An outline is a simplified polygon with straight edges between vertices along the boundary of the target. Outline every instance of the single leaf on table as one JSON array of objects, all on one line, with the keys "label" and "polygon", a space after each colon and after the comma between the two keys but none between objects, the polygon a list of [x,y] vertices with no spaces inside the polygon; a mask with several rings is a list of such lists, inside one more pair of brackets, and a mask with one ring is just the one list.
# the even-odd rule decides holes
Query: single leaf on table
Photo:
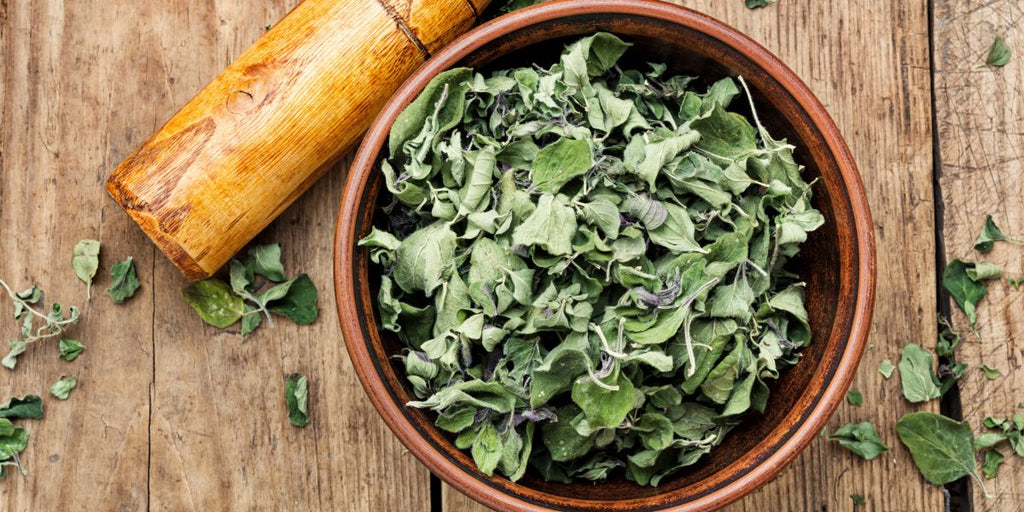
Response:
[{"label": "single leaf on table", "polygon": [[308,381],[306,376],[295,373],[286,379],[285,386],[285,399],[290,423],[295,426],[299,427],[303,427],[308,424],[309,420],[308,411]]},{"label": "single leaf on table", "polygon": [[931,353],[915,344],[908,344],[903,349],[902,355],[898,365],[899,369],[904,397],[911,403],[917,403],[926,402],[941,396],[940,390],[933,373],[932,366],[933,357]]},{"label": "single leaf on table", "polygon": [[136,272],[132,256],[125,260],[117,263],[111,268],[112,285],[107,291],[114,302],[119,304],[132,297],[140,285]]},{"label": "single leaf on table", "polygon": [[995,241],[1003,241],[1007,239],[998,226],[994,222],[991,215],[987,215],[982,229],[973,248],[982,253],[986,253],[992,250]]},{"label": "single leaf on table", "polygon": [[[28,433],[26,429],[22,428],[12,428],[10,434],[4,436],[0,436],[0,469],[4,469],[4,462],[14,457],[26,448],[28,440]],[[18,465],[23,475],[27,473],[20,467],[20,463],[15,458],[15,464]],[[3,472],[0,472],[0,476],[2,476]]]},{"label": "single leaf on table", "polygon": [[72,264],[73,269],[77,277],[87,285],[87,293],[91,294],[91,285],[98,268],[99,262],[100,242],[89,239],[83,239],[78,242],[73,249]]},{"label": "single leaf on table", "polygon": [[918,412],[905,415],[897,423],[896,427],[899,438],[911,452],[914,461],[924,478],[935,485],[943,485],[968,475],[972,476],[979,484],[988,497],[988,493],[977,471],[973,446],[974,437],[968,421],[958,422],[942,415],[928,412]]},{"label": "single leaf on table", "polygon": [[[769,4],[769,0],[745,0],[745,6],[749,9],[755,9],[764,7]],[[855,495],[858,496],[860,495]],[[859,503],[862,504],[864,503]]]},{"label": "single leaf on table", "polygon": [[249,259],[252,263],[252,269],[255,274],[261,275],[273,282],[279,282],[285,280],[285,276],[283,266],[281,262],[281,248],[279,244],[260,245],[248,249]]},{"label": "single leaf on table", "polygon": [[570,180],[585,173],[591,168],[593,160],[590,144],[585,140],[578,140],[563,138],[541,149],[534,160],[532,172],[533,186],[540,191],[555,194]]},{"label": "single leaf on table", "polygon": [[15,370],[18,360],[18,356],[25,352],[27,344],[21,340],[10,340],[9,344],[11,348],[7,355],[0,361],[1,365],[11,370]]},{"label": "single leaf on table", "polygon": [[996,35],[987,55],[986,61],[986,65],[994,67],[1001,67],[1006,65],[1009,61],[1012,53],[1011,49],[1001,35]]},{"label": "single leaf on table", "polygon": [[863,404],[863,397],[861,392],[857,390],[850,390],[847,394],[847,400],[850,405],[858,407]]},{"label": "single leaf on table", "polygon": [[1003,375],[1001,371],[995,368],[993,368],[983,364],[979,367],[984,373],[987,379],[991,380],[995,380]]},{"label": "single leaf on table", "polygon": [[27,395],[22,398],[12,398],[0,406],[0,418],[21,419],[38,419],[44,417],[42,398],[36,395]]},{"label": "single leaf on table", "polygon": [[[867,503],[866,499],[862,495],[858,494],[851,494],[850,496],[855,506],[860,505],[866,505]],[[749,2],[751,0],[748,0],[748,4]]]},{"label": "single leaf on table", "polygon": [[244,312],[244,306],[243,299],[232,292],[231,287],[220,279],[212,278],[187,285],[183,290],[182,294],[185,301],[195,310],[202,320],[215,327],[225,328],[237,322],[242,316]]},{"label": "single leaf on table", "polygon": [[66,338],[59,338],[59,350],[61,358],[67,361],[74,361],[86,347],[81,343],[75,340]]},{"label": "single leaf on table", "polygon": [[76,377],[62,377],[57,382],[50,387],[51,394],[60,400],[66,400],[68,397],[71,390],[75,388],[77,384]]},{"label": "single leaf on table", "polygon": [[892,375],[895,368],[890,359],[884,359],[878,366],[877,370],[885,379],[889,379]]},{"label": "single leaf on table", "polygon": [[977,320],[976,310],[978,302],[984,298],[988,289],[986,285],[971,279],[967,270],[975,267],[973,263],[966,263],[958,259],[954,259],[945,268],[942,279],[943,286],[948,291],[960,308],[964,312],[972,326],[976,324]]},{"label": "single leaf on table", "polygon": [[970,279],[976,282],[979,282],[989,280],[996,280],[1001,278],[1003,274],[1002,268],[994,264],[986,262],[979,262],[970,267],[967,268],[967,274]]},{"label": "single leaf on table", "polygon": [[989,449],[984,452],[984,461],[982,465],[982,472],[986,478],[991,479],[997,476],[999,466],[1004,460],[1004,456],[1000,451],[993,449]]},{"label": "single leaf on table", "polygon": [[303,273],[294,278],[283,297],[269,301],[267,305],[268,311],[285,316],[297,324],[302,325],[312,324],[318,317],[319,313],[318,304],[318,291],[307,274]]},{"label": "single leaf on table", "polygon": [[833,434],[827,437],[830,440],[837,441],[840,445],[866,460],[872,460],[882,453],[889,450],[889,447],[885,445],[879,437],[875,427],[869,422],[865,421],[860,423],[844,425]]}]

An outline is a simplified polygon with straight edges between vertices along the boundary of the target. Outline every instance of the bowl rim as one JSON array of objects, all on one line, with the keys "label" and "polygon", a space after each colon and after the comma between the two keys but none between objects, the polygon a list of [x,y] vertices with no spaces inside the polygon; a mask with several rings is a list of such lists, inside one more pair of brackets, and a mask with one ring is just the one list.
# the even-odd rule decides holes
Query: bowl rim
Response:
[{"label": "bowl rim", "polygon": [[874,305],[876,274],[875,244],[870,211],[862,181],[851,153],[833,120],[806,84],[777,57],[751,38],[722,22],[692,9],[653,0],[555,0],[519,10],[486,23],[461,36],[427,61],[401,85],[374,120],[360,145],[346,178],[338,211],[334,253],[334,282],[336,303],[343,337],[351,360],[362,386],[391,431],[432,473],[473,499],[497,510],[550,510],[536,504],[499,491],[464,471],[420,436],[401,410],[405,406],[390,399],[381,376],[375,368],[356,319],[361,315],[348,296],[356,294],[356,284],[348,277],[353,261],[350,250],[355,244],[359,201],[380,150],[386,143],[392,120],[415,98],[430,79],[494,39],[528,26],[564,17],[591,14],[624,14],[658,19],[682,25],[715,38],[741,52],[791,93],[826,142],[846,189],[854,226],[857,262],[856,295],[846,347],[819,399],[788,438],[764,459],[744,474],[709,493],[688,502],[664,509],[678,512],[716,509],[738,500],[775,477],[818,435],[842,400],[854,376],[865,347]]}]

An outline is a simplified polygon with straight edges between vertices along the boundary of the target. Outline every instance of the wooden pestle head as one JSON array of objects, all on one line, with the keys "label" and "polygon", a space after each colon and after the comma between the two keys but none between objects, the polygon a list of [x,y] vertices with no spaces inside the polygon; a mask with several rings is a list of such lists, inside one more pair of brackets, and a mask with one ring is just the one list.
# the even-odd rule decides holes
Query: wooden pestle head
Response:
[{"label": "wooden pestle head", "polygon": [[106,187],[113,198],[191,281],[207,278],[219,269],[352,148],[397,87],[433,53],[470,28],[489,0],[305,0],[273,27],[121,163],[111,174]]}]

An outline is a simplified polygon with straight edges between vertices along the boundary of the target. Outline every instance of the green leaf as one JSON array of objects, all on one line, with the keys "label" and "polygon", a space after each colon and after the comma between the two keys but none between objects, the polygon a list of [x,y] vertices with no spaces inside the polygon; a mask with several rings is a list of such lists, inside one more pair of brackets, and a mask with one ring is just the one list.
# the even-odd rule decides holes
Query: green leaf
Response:
[{"label": "green leaf", "polygon": [[241,335],[244,337],[252,332],[262,324],[262,317],[258,310],[246,304],[244,313],[241,319]]},{"label": "green leaf", "polygon": [[667,217],[662,225],[648,233],[652,242],[674,252],[694,252],[703,253],[707,252],[695,240],[695,227],[688,214],[686,209],[672,204],[666,204]]},{"label": "green leaf", "polygon": [[979,262],[968,267],[966,271],[969,278],[975,282],[979,282],[987,280],[994,280],[1002,278],[1003,273],[1002,269],[996,265],[986,262]]},{"label": "green leaf", "polygon": [[863,403],[863,397],[861,392],[857,390],[850,390],[847,394],[847,400],[849,404],[856,407],[860,407]]},{"label": "green leaf", "polygon": [[866,460],[872,460],[882,453],[888,451],[889,447],[885,445],[879,437],[875,428],[870,422],[865,421],[860,423],[852,424],[846,424],[827,438],[830,440],[837,441],[843,447]]},{"label": "green leaf", "polygon": [[532,176],[533,186],[540,191],[555,194],[570,180],[587,172],[593,164],[593,160],[590,145],[586,140],[578,140],[563,138],[540,149],[533,163]]},{"label": "green leaf", "polygon": [[988,366],[983,364],[979,367],[984,373],[987,379],[991,380],[995,380],[1003,375],[1000,370]]},{"label": "green leaf", "polygon": [[83,239],[78,242],[73,249],[72,264],[73,269],[77,277],[87,285],[88,289],[91,289],[92,280],[97,271],[99,263],[100,242],[89,239]]},{"label": "green leaf", "polygon": [[996,35],[987,55],[986,61],[986,65],[994,67],[1001,67],[1006,65],[1009,61],[1012,53],[1011,49],[1004,39],[1000,35]]},{"label": "green leaf", "polygon": [[942,396],[932,370],[932,354],[916,344],[909,344],[904,346],[899,364],[898,363],[904,397],[911,403],[917,403],[926,402]]},{"label": "green leaf", "polygon": [[895,367],[889,359],[884,359],[878,366],[878,371],[885,379],[889,379],[892,375]]},{"label": "green leaf", "polygon": [[75,388],[77,384],[75,377],[62,377],[57,382],[50,387],[50,391],[52,395],[60,400],[66,400],[68,397],[71,390]]},{"label": "green leaf", "polygon": [[750,321],[752,314],[752,305],[756,299],[753,291],[746,279],[736,279],[733,283],[717,287],[708,302],[710,306],[709,316],[720,318],[734,318],[741,322],[746,323]]},{"label": "green leaf", "polygon": [[1004,458],[1003,454],[997,450],[993,449],[984,451],[984,461],[982,465],[982,472],[986,478],[991,479],[997,476],[999,465],[1003,462]]},{"label": "green leaf", "polygon": [[[851,494],[850,497],[853,502],[855,506],[862,506],[867,504],[867,500],[863,496],[859,494]],[[748,7],[751,2],[756,2],[760,1],[762,2],[765,0],[747,0]]]},{"label": "green leaf", "polygon": [[267,304],[267,310],[273,313],[285,316],[297,324],[302,325],[312,324],[318,317],[319,313],[318,304],[318,291],[307,274],[303,273],[292,279],[285,295],[278,299],[269,300]]},{"label": "green leaf", "polygon": [[14,370],[17,364],[17,359],[26,349],[26,342],[19,340],[10,340],[9,342],[11,349],[5,357],[0,362],[5,367],[11,370]]},{"label": "green leaf", "polygon": [[987,494],[976,468],[973,446],[973,434],[967,421],[958,422],[938,414],[927,412],[918,412],[905,415],[897,423],[896,428],[900,439],[910,451],[914,461],[923,476],[932,484],[943,485],[968,475],[972,476]]},{"label": "green leaf", "polygon": [[[769,4],[769,0],[745,0],[745,6],[749,9],[755,9],[764,7]],[[863,505],[865,503],[857,503],[857,499],[854,499],[855,503]],[[858,495],[852,495],[855,496],[860,496]],[[863,498],[860,499],[863,500]]]},{"label": "green leaf", "polygon": [[603,387],[595,382],[595,379],[591,378],[583,382],[578,381],[573,385],[572,394],[572,401],[582,409],[590,426],[597,428],[610,428],[619,426],[633,408],[634,400],[634,385],[623,373],[619,373],[605,383],[608,387]]},{"label": "green leaf", "polygon": [[22,451],[26,448],[28,440],[28,432],[23,428],[14,428],[12,434],[5,436],[0,436],[0,461],[6,461]]},{"label": "green leaf", "polygon": [[716,105],[708,117],[696,120],[692,123],[691,127],[702,135],[696,147],[710,154],[713,158],[730,161],[736,161],[755,152],[757,148],[754,129],[746,119],[739,114],[728,112],[722,105]]},{"label": "green leaf", "polygon": [[403,144],[417,135],[424,129],[426,120],[436,113],[436,133],[442,133],[454,127],[462,118],[465,106],[465,99],[473,72],[467,68],[455,68],[439,74],[427,85],[419,96],[396,118],[389,135],[389,151],[393,158],[397,156]]},{"label": "green leaf", "polygon": [[281,248],[279,244],[275,243],[266,245],[258,245],[250,248],[247,252],[252,265],[252,271],[256,274],[261,275],[273,282],[279,282],[285,280],[284,270],[281,261]]},{"label": "green leaf", "polygon": [[992,250],[995,241],[1003,241],[1007,239],[998,226],[994,222],[991,215],[986,215],[985,222],[974,246],[974,249],[982,253],[986,253]]},{"label": "green leaf", "polygon": [[502,458],[503,447],[497,431],[491,423],[487,422],[481,425],[477,438],[472,447],[471,452],[474,461],[481,472],[488,476],[492,476]]},{"label": "green leaf", "polygon": [[514,230],[512,239],[514,244],[525,246],[537,246],[554,256],[569,255],[572,251],[571,240],[577,229],[575,215],[571,209],[554,196],[549,194],[543,194],[540,198],[535,211]]},{"label": "green leaf", "polygon": [[396,262],[393,279],[405,292],[423,291],[429,297],[441,283],[442,272],[452,261],[456,245],[456,236],[451,230],[448,224],[441,222],[437,222],[418,230],[403,241],[396,252]]},{"label": "green leaf", "polygon": [[42,399],[36,395],[27,395],[22,398],[12,398],[0,406],[0,418],[21,419],[39,419],[44,417]]},{"label": "green leaf", "polygon": [[977,282],[969,277],[967,271],[974,267],[974,263],[966,263],[958,259],[954,259],[946,267],[943,274],[942,282],[944,287],[950,294],[964,313],[973,327],[977,320],[976,308],[979,301],[984,298],[987,293],[987,286]]},{"label": "green leaf", "polygon": [[298,373],[294,373],[285,380],[285,400],[288,411],[289,422],[294,426],[299,427],[303,427],[307,425],[309,421],[308,408],[308,382],[306,377]]},{"label": "green leaf", "polygon": [[183,289],[182,294],[184,299],[197,313],[203,321],[215,327],[225,328],[235,323],[242,317],[244,310],[243,299],[233,293],[229,285],[217,278],[212,278],[193,283]]},{"label": "green leaf", "polygon": [[78,341],[66,338],[59,338],[59,349],[61,358],[67,361],[74,361],[86,347]]},{"label": "green leaf", "polygon": [[129,257],[125,260],[114,264],[111,269],[112,285],[107,291],[108,294],[114,302],[119,304],[132,297],[140,285],[136,272],[132,257]]}]

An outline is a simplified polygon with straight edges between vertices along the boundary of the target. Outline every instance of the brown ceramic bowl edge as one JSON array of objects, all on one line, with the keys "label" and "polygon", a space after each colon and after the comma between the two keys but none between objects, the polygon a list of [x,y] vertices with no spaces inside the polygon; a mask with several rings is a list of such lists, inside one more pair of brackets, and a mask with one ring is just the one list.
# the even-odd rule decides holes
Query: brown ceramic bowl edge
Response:
[{"label": "brown ceramic bowl edge", "polygon": [[[875,260],[873,232],[866,196],[852,156],[831,118],[804,83],[776,57],[758,44],[718,21],[699,13],[672,5],[626,0],[600,0],[581,3],[558,1],[522,10],[477,28],[453,43],[418,70],[389,102],[377,119],[393,118],[413,99],[432,76],[453,65],[466,55],[496,36],[519,27],[572,14],[621,12],[665,19],[689,25],[742,51],[789,91],[821,132],[837,162],[854,218],[857,252],[857,297],[846,349],[820,399],[807,414],[806,419],[778,449],[750,471],[717,490],[670,510],[704,510],[733,502],[778,474],[818,433],[839,404],[852,379],[865,345],[874,300]],[[400,405],[390,399],[365,343],[347,343],[347,347],[360,379],[375,406],[393,432],[429,469],[456,488],[488,506],[501,509],[549,510],[500,492],[465,472],[428,443],[420,442],[415,430],[409,428]],[[346,295],[356,288],[347,271],[353,264],[351,249],[356,243],[359,200],[368,183],[368,174],[376,162],[379,147],[386,139],[390,125],[375,122],[361,145],[346,182],[339,213],[335,252],[335,289],[339,314],[342,319],[358,318],[359,313]],[[341,321],[344,340],[362,340],[362,335],[356,322]]]}]

